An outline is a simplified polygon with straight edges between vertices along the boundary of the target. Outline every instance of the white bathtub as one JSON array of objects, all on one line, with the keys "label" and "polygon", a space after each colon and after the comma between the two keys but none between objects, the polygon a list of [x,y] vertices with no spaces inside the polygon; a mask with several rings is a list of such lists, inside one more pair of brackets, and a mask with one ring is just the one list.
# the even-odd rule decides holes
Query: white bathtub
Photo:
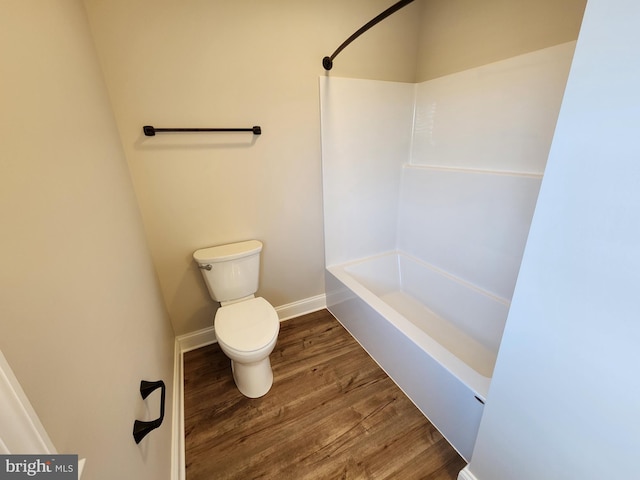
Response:
[{"label": "white bathtub", "polygon": [[422,261],[399,252],[390,252],[361,260],[327,267],[326,284],[328,308],[466,460],[470,459],[509,307],[507,301],[452,276]]}]

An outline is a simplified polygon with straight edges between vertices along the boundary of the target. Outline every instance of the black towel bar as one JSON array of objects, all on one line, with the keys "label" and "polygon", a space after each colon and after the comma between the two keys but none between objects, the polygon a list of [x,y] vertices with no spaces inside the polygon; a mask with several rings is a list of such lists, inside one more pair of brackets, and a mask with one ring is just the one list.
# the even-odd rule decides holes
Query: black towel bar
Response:
[{"label": "black towel bar", "polygon": [[250,128],[157,128],[148,125],[143,127],[144,136],[155,136],[159,132],[229,132],[253,132],[254,135],[260,135],[262,132],[260,126],[254,126]]}]

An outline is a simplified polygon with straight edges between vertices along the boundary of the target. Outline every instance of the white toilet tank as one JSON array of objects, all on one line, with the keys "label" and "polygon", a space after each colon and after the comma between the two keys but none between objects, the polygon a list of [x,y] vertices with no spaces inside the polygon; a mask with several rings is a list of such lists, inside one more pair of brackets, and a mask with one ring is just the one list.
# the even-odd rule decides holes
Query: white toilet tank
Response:
[{"label": "white toilet tank", "polygon": [[262,249],[262,243],[256,239],[241,242],[211,247],[198,250],[192,254],[202,273],[211,296],[215,301],[225,302],[242,298],[254,294],[258,288],[260,253]]}]

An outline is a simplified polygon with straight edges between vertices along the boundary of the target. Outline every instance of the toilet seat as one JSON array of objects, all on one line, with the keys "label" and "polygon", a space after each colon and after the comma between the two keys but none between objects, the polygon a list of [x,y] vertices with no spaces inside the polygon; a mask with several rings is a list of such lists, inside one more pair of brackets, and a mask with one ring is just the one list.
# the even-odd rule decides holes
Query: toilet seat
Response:
[{"label": "toilet seat", "polygon": [[240,352],[251,352],[262,349],[270,343],[277,335],[279,331],[279,319],[277,313],[271,304],[261,297],[251,299],[220,307],[215,315],[214,326],[216,336],[220,342]]}]

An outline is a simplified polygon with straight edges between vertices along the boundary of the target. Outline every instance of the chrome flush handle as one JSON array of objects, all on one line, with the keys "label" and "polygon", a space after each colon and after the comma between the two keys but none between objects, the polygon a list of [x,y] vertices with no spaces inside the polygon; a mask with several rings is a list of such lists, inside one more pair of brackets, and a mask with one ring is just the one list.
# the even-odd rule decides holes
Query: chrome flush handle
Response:
[{"label": "chrome flush handle", "polygon": [[200,265],[199,263],[198,268],[201,269],[202,269],[210,271],[212,269],[212,265],[208,264]]}]

